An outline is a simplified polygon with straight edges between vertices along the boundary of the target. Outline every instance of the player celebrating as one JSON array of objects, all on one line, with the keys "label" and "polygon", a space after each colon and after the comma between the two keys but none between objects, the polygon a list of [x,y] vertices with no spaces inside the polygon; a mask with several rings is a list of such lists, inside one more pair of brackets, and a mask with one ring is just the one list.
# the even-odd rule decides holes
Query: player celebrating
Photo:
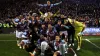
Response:
[{"label": "player celebrating", "polygon": [[17,42],[17,46],[19,46],[19,33],[18,28],[18,24],[20,20],[17,15],[16,18],[12,20],[15,26],[16,30],[16,36]]},{"label": "player celebrating", "polygon": [[75,30],[75,36],[78,42],[78,46],[77,50],[80,50],[82,41],[82,33],[85,28],[85,24],[84,24],[81,22],[77,21],[74,19],[72,19],[68,18],[69,22],[74,26]]},{"label": "player celebrating", "polygon": [[70,47],[68,47],[67,43],[67,39],[65,39],[61,40],[59,36],[56,36],[54,43],[54,47],[55,51],[53,56],[58,56],[58,55],[62,56],[66,56],[64,55],[66,54],[70,51],[72,51],[74,55],[75,56],[77,56],[74,50]]},{"label": "player celebrating", "polygon": [[[70,47],[71,45],[74,46],[74,35],[75,35],[75,27],[70,22],[69,20],[65,20],[64,24],[67,26],[64,26],[67,29],[68,36],[67,37],[68,37],[68,44]],[[63,26],[63,25],[62,25]],[[71,40],[72,39],[72,40]]]},{"label": "player celebrating", "polygon": [[62,1],[58,3],[53,4],[52,5],[50,1],[47,1],[47,4],[36,4],[39,6],[44,6],[49,8],[47,9],[50,9],[54,6],[58,5],[62,3]]}]

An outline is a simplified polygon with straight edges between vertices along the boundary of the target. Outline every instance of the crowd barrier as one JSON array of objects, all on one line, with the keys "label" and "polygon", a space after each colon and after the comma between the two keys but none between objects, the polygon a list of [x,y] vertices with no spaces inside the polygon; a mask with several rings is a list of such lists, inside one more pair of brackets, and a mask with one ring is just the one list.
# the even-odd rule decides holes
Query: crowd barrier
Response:
[{"label": "crowd barrier", "polygon": [[14,33],[15,32],[15,28],[0,28],[0,34],[7,34]]}]

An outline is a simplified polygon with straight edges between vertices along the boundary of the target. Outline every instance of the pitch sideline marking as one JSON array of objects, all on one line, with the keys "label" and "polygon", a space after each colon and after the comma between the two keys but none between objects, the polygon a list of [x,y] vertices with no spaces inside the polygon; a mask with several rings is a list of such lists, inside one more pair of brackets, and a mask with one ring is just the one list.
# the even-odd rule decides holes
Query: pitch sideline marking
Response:
[{"label": "pitch sideline marking", "polygon": [[100,47],[95,44],[88,39],[85,39],[85,40],[93,45],[99,49],[100,49]]},{"label": "pitch sideline marking", "polygon": [[17,41],[15,40],[0,40],[1,41]]},{"label": "pitch sideline marking", "polygon": [[[97,38],[93,39],[95,38],[91,38],[87,40],[96,40],[100,39],[100,38]],[[15,40],[0,40],[1,41],[17,41]],[[85,40],[87,39],[83,39],[81,40]],[[76,39],[75,38],[75,40],[76,40]]]}]

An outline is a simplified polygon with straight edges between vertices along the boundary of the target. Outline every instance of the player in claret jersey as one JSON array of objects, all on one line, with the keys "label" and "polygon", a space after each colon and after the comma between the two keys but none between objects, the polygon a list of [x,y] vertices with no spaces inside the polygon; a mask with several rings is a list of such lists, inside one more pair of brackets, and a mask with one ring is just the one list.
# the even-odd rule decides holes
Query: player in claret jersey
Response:
[{"label": "player in claret jersey", "polygon": [[59,35],[55,37],[54,43],[54,47],[55,51],[53,56],[64,56],[68,54],[66,53],[70,53],[70,51],[75,55],[73,56],[77,56],[75,52],[72,48],[68,46],[67,42],[67,38],[63,39],[61,39]]}]

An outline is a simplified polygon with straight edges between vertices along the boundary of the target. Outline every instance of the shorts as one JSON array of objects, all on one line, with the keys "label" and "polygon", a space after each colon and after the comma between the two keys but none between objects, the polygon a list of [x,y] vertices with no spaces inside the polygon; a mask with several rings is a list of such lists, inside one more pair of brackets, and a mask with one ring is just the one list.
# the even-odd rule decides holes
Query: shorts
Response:
[{"label": "shorts", "polygon": [[65,34],[67,36],[68,35],[67,31],[60,31],[60,34]]},{"label": "shorts", "polygon": [[22,38],[22,36],[23,32],[18,32],[18,37],[16,38]]},{"label": "shorts", "polygon": [[22,34],[22,38],[26,38],[28,37]]},{"label": "shorts", "polygon": [[27,39],[28,40],[22,40],[21,42],[25,43],[23,44],[26,45],[31,42]]}]

